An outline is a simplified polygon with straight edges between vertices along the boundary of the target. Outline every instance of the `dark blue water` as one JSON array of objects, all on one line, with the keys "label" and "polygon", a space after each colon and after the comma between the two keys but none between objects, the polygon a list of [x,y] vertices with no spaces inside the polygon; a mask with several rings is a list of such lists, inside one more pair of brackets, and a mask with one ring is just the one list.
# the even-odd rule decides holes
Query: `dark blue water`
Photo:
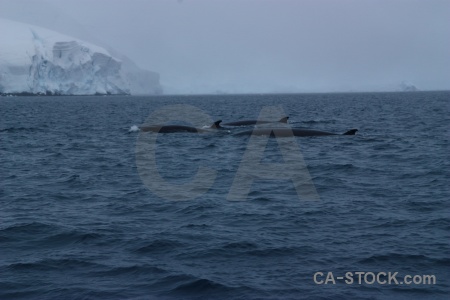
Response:
[{"label": "dark blue water", "polygon": [[[450,290],[450,161],[449,156],[450,92],[418,92],[414,93],[394,93],[224,96],[100,97],[0,97],[0,299],[355,299],[436,299],[448,297]],[[216,134],[175,133],[156,136],[156,173],[167,183],[175,185],[189,184],[202,167],[215,171],[215,179],[207,190],[193,200],[173,201],[148,189],[145,181],[156,177],[140,177],[136,159],[137,145],[142,137],[138,132],[129,132],[130,127],[142,124],[151,113],[173,104],[191,105],[205,112],[214,120],[234,121],[243,118],[255,119],[265,106],[279,105],[290,117],[291,125],[341,133],[352,128],[359,128],[357,136],[295,137],[296,142],[320,200],[304,200],[297,192],[294,182],[288,178],[254,180],[245,201],[229,201],[227,197],[248,145],[250,138],[232,135],[240,128]],[[359,283],[356,274],[352,285],[342,280],[320,284],[314,283],[314,274],[333,272],[335,277],[357,272],[398,272],[397,280],[402,281],[404,275],[435,275],[436,284],[399,284]],[[265,148],[262,163],[284,163],[277,139],[259,139]]]}]

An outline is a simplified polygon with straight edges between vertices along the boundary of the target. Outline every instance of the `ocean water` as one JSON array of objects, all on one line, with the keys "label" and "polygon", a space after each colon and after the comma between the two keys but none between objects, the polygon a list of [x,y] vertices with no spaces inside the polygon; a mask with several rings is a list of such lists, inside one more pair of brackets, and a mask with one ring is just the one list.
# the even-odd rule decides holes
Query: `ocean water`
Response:
[{"label": "ocean water", "polygon": [[[394,299],[446,299],[450,292],[450,183],[450,92],[417,92],[413,93],[386,93],[121,97],[0,97],[0,299]],[[292,177],[296,176],[286,163],[282,140],[236,136],[244,127],[209,134],[177,133],[167,134],[141,133],[130,129],[160,116],[174,105],[185,108],[178,112],[182,121],[196,113],[207,115],[197,126],[208,126],[206,119],[232,121],[257,118],[265,108],[276,106],[290,116],[290,125],[340,133],[353,128],[360,130],[354,136],[296,137],[288,145],[301,159],[297,160],[298,175],[308,175],[317,197],[308,200]],[[286,166],[286,177],[275,174],[272,178],[254,179],[245,197],[239,201],[230,201],[230,190],[243,181],[236,176],[242,168],[251,141],[264,148],[261,161],[250,166],[257,171],[267,164]],[[435,276],[432,284],[405,284],[404,275],[414,275],[417,283],[426,275]],[[153,165],[138,154],[142,152],[155,154]],[[189,186],[199,174],[205,174],[202,185]],[[336,279],[351,271],[353,282]],[[144,147],[153,141],[153,153]],[[397,281],[388,282],[389,271]],[[379,281],[371,280],[380,273]]]}]

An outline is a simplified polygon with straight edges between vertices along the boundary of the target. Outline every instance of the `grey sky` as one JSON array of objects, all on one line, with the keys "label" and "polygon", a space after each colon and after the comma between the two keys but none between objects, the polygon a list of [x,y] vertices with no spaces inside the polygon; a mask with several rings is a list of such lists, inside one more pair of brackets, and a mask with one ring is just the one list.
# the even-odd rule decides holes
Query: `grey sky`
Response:
[{"label": "grey sky", "polygon": [[207,93],[219,91],[230,92],[287,92],[389,90],[398,89],[401,82],[413,83],[421,90],[450,89],[450,1],[442,0],[258,0],[88,0],[0,0],[0,16],[33,23],[82,38],[107,44],[128,56],[143,68],[160,72],[161,81],[167,93]]}]

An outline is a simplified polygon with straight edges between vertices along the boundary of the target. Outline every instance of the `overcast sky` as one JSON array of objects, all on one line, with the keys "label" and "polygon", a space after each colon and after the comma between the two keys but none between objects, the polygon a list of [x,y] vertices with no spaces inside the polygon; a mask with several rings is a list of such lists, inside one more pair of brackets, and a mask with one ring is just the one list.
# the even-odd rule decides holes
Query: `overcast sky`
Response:
[{"label": "overcast sky", "polygon": [[219,91],[234,93],[360,91],[397,90],[402,82],[411,83],[421,90],[450,89],[450,0],[159,0],[0,0],[0,16],[36,24],[84,39],[106,44],[128,56],[141,67],[158,72],[166,93],[213,93]]}]

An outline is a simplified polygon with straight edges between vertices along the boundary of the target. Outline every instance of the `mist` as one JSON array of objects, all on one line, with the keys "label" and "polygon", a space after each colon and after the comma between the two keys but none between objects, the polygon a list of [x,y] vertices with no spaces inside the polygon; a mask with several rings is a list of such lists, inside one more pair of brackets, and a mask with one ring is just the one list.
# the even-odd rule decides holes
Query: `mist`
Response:
[{"label": "mist", "polygon": [[107,45],[126,55],[142,68],[158,72],[166,94],[235,93],[339,92],[354,91],[395,91],[404,83],[412,84],[421,90],[450,90],[450,1],[390,0],[345,0],[341,1],[271,0],[262,1],[212,0],[38,0],[0,0],[0,17],[26,22],[48,28],[102,45]]}]

